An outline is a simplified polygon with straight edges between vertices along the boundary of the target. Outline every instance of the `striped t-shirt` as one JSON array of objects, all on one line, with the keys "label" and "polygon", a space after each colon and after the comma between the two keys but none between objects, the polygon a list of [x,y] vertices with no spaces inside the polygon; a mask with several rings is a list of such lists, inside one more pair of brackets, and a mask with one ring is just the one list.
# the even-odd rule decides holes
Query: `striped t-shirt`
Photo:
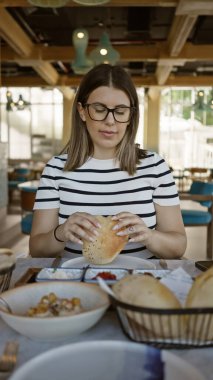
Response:
[{"label": "striped t-shirt", "polygon": [[[64,171],[63,169],[67,158],[66,154],[54,157],[47,163],[42,174],[35,201],[34,210],[39,209],[48,209],[57,208],[59,215],[59,224],[64,223],[70,215],[76,212],[85,212],[95,215],[104,215],[102,216],[114,215],[120,212],[125,211],[135,214],[142,218],[146,225],[151,229],[155,229],[156,223],[156,215],[154,203],[164,206],[171,206],[180,204],[176,186],[170,170],[164,160],[157,154],[152,152],[148,152],[147,157],[142,159],[135,174],[131,176],[125,171],[120,170],[119,165],[113,159],[105,160],[100,160],[91,158],[81,167],[73,171]],[[122,253],[131,253],[137,256],[139,252],[141,257],[146,258],[152,256],[150,252],[140,243],[133,243],[128,243]],[[69,252],[81,254],[81,246],[67,241],[65,249],[67,257]]]}]

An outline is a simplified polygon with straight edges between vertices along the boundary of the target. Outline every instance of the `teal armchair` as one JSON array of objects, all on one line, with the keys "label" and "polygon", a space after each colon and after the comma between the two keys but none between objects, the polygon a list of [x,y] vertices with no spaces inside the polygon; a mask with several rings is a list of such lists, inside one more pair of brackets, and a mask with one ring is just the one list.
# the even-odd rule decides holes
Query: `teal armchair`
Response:
[{"label": "teal armchair", "polygon": [[21,189],[21,230],[23,234],[25,234],[30,235],[32,226],[33,214],[33,209],[36,193],[35,191],[29,189],[31,188],[27,189]]},{"label": "teal armchair", "polygon": [[19,168],[15,168],[13,173],[11,174],[10,175],[8,182],[9,198],[9,202],[12,202],[13,192],[18,189],[18,186],[19,184],[30,180],[32,173],[31,175],[31,170],[27,168],[23,168],[21,167]]},{"label": "teal armchair", "polygon": [[181,209],[184,225],[186,227],[207,226],[207,259],[213,259],[213,182],[206,182],[196,181],[192,183],[192,184],[188,193],[180,193],[179,195],[181,200],[188,200],[201,203],[200,204],[205,208],[201,210],[191,209]]}]

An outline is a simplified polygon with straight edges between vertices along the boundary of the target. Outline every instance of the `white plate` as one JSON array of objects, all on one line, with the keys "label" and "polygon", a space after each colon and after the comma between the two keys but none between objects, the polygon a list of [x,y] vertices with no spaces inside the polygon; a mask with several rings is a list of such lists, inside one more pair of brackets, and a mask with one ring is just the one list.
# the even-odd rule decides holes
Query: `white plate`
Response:
[{"label": "white plate", "polygon": [[[146,260],[132,256],[126,256],[120,255],[111,263],[101,266],[104,270],[104,267],[112,268],[129,269],[156,269],[156,265],[148,260]],[[74,267],[82,267],[87,265],[91,265],[93,267],[98,267],[100,268],[100,265],[98,265],[90,264],[83,256],[78,258],[77,258],[66,261],[60,266],[65,268]]]},{"label": "white plate", "polygon": [[108,341],[89,341],[87,342],[75,343],[59,347],[48,351],[32,359],[12,374],[9,380],[45,380],[49,379],[54,380],[65,380],[69,379],[88,380],[142,380],[154,378],[154,374],[163,373],[162,377],[157,377],[166,380],[177,380],[181,379],[188,380],[205,380],[199,371],[182,359],[167,351],[161,351],[151,347],[130,342]]}]

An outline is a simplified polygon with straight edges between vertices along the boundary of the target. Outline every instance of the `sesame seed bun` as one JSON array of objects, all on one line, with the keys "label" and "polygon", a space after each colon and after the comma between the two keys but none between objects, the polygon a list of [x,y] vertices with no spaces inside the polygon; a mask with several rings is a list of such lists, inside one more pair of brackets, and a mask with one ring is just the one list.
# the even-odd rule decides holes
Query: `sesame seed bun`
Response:
[{"label": "sesame seed bun", "polygon": [[112,262],[118,255],[122,250],[126,244],[128,240],[128,236],[120,236],[116,235],[116,231],[111,230],[116,223],[117,225],[117,221],[112,220],[112,216],[104,217],[99,215],[96,217],[101,225],[101,229],[98,229],[99,234],[94,242],[89,242],[83,239],[83,247],[82,252],[85,259],[94,264],[99,265],[107,264]]}]

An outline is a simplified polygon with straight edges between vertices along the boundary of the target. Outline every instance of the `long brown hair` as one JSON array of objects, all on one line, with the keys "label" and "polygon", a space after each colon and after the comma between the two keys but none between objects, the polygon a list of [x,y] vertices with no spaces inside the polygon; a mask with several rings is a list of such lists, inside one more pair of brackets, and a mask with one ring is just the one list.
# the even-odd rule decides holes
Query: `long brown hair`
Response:
[{"label": "long brown hair", "polygon": [[128,73],[121,66],[112,66],[108,64],[101,64],[96,66],[84,76],[78,89],[73,103],[72,116],[72,127],[70,140],[62,152],[68,152],[68,155],[64,170],[69,171],[74,170],[82,166],[87,161],[89,157],[93,156],[94,150],[93,143],[83,121],[81,119],[77,107],[79,101],[82,105],[86,104],[89,96],[95,89],[101,86],[111,86],[117,89],[124,91],[130,99],[130,104],[134,109],[129,125],[122,140],[118,145],[116,149],[116,157],[120,164],[120,169],[127,171],[131,176],[135,173],[137,163],[138,165],[140,159],[146,157],[146,151],[138,148],[135,143],[135,139],[138,128],[139,118],[139,106],[137,93],[134,85]]}]

